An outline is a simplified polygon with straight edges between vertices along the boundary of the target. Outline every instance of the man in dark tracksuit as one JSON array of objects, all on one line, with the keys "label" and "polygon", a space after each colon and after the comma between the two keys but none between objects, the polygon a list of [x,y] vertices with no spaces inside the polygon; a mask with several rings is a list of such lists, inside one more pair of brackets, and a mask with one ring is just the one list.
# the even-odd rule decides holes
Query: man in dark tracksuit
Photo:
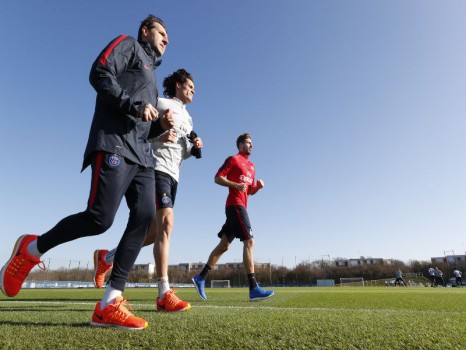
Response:
[{"label": "man in dark tracksuit", "polygon": [[112,224],[123,195],[130,210],[128,223],[117,249],[112,273],[103,298],[96,306],[91,324],[95,326],[107,326],[130,329],[142,329],[147,327],[146,321],[131,314],[125,306],[126,301],[121,296],[133,265],[139,253],[155,214],[155,196],[154,159],[147,138],[156,136],[173,125],[172,117],[168,110],[160,119],[156,109],[158,92],[154,70],[160,62],[156,59],[164,54],[168,39],[164,23],[158,17],[150,16],[141,23],[137,39],[124,35],[117,37],[104,49],[93,64],[90,74],[90,81],[97,93],[96,106],[88,141],[84,156],[83,170],[91,164],[92,170],[91,190],[86,210],[65,218],[49,231],[40,236],[24,235],[18,239],[11,258],[3,268],[0,275],[2,291],[8,296],[16,296],[29,271],[40,262],[41,255],[57,245],[86,236],[98,235],[106,231]]}]

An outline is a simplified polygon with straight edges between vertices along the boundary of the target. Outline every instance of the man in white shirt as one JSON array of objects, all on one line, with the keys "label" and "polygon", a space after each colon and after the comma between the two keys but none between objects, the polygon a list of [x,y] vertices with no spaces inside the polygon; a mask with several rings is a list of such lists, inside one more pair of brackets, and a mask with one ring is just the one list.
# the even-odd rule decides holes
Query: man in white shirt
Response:
[{"label": "man in white shirt", "polygon": [[[194,154],[198,159],[203,146],[202,141],[199,137],[193,137],[193,126],[192,119],[186,109],[186,105],[192,102],[195,90],[192,77],[185,69],[180,69],[164,79],[164,96],[169,98],[159,98],[157,108],[161,114],[170,109],[173,115],[174,126],[155,139],[150,140],[153,144],[153,155],[156,160],[155,172],[156,192],[156,217],[147,235],[144,246],[154,243],[154,254],[159,294],[156,301],[158,311],[174,312],[179,311],[186,311],[190,309],[190,304],[178,298],[175,294],[176,290],[171,290],[169,286],[168,269],[170,238],[174,222],[174,215],[173,211],[179,178],[180,167],[183,161]],[[102,288],[104,281],[105,275],[112,266],[115,249],[111,250],[95,250],[94,255],[94,282],[97,288]]]}]

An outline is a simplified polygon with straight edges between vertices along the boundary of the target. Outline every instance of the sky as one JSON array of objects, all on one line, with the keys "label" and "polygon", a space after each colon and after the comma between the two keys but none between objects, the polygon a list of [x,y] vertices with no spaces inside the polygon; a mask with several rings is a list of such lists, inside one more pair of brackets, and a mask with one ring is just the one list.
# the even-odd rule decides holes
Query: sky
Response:
[{"label": "sky", "polygon": [[[217,234],[225,220],[224,208],[227,191],[212,180],[225,159],[236,152],[236,136],[249,131],[255,146],[250,159],[256,164],[256,177],[264,180],[265,187],[249,200],[248,209],[255,239],[255,260],[291,267],[300,262],[324,259],[370,257],[403,260],[428,260],[432,257],[465,253],[466,200],[466,44],[465,2],[385,0],[323,1],[308,0],[166,1],[58,1],[6,0],[1,4],[0,101],[2,161],[0,175],[0,264],[7,262],[19,234],[43,234],[64,217],[85,210],[90,187],[90,170],[80,171],[95,104],[95,92],[88,82],[90,67],[103,48],[120,33],[136,36],[140,22],[149,14],[155,14],[166,22],[170,42],[157,73],[160,88],[164,77],[181,67],[193,74],[197,94],[188,109],[204,145],[202,160],[190,159],[183,163],[175,208],[175,225],[171,242],[170,263],[205,262],[218,241]],[[112,227],[101,236],[83,238],[52,249],[43,256],[44,261],[57,265],[92,265],[93,250],[116,247],[126,225],[128,210],[123,200]],[[242,243],[235,241],[219,263],[242,260]],[[152,247],[142,248],[137,263],[153,263]]]}]

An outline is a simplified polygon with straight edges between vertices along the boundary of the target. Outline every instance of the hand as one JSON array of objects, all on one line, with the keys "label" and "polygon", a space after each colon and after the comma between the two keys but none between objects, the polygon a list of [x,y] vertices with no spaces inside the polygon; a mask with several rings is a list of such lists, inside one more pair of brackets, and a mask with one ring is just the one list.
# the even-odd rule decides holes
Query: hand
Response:
[{"label": "hand", "polygon": [[248,185],[244,183],[237,183],[235,187],[237,190],[243,192],[247,192],[247,189]]},{"label": "hand", "polygon": [[176,143],[178,138],[177,139],[177,134],[175,130],[174,129],[170,129],[169,131],[164,133],[159,137],[159,141],[165,143]]},{"label": "hand", "polygon": [[144,121],[154,121],[158,119],[158,112],[155,107],[154,107],[149,103],[148,103],[145,105],[139,111],[139,117]]},{"label": "hand", "polygon": [[165,110],[161,118],[161,125],[163,130],[168,130],[172,128],[175,124],[173,116],[173,113],[169,110],[171,109],[166,109],[168,110]]},{"label": "hand", "polygon": [[258,189],[260,189],[264,187],[265,186],[263,181],[262,179],[258,179],[257,182],[257,184],[256,185]]}]

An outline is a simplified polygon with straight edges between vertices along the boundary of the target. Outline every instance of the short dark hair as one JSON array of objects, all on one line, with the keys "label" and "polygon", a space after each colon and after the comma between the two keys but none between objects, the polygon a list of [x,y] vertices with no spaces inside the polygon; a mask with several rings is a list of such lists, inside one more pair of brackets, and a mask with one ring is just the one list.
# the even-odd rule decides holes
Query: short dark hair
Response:
[{"label": "short dark hair", "polygon": [[163,21],[160,18],[153,15],[147,15],[149,16],[142,21],[138,31],[138,41],[141,41],[142,39],[142,28],[145,27],[149,29],[152,27],[153,27],[154,23],[158,23],[163,26],[165,30],[167,30],[165,25]]},{"label": "short dark hair", "polygon": [[165,78],[163,82],[164,91],[163,93],[165,97],[171,97],[169,98],[175,97],[176,93],[176,83],[184,84],[188,79],[194,82],[193,78],[192,78],[191,74],[184,69],[178,69],[178,70],[174,72],[170,75]]},{"label": "short dark hair", "polygon": [[240,143],[244,143],[246,139],[250,139],[251,137],[249,133],[245,133],[241,135],[240,135],[237,139],[236,143],[238,150],[239,148]]}]

